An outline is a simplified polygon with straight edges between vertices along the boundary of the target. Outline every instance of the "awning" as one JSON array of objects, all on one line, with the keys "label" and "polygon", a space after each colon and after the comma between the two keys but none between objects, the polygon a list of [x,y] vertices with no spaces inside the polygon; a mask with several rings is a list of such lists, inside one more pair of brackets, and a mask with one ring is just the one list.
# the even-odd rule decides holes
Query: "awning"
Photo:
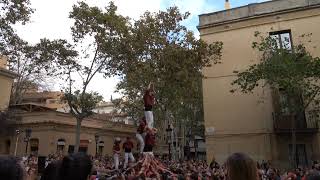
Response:
[{"label": "awning", "polygon": [[59,141],[58,140],[57,145],[63,145],[64,146],[65,145],[65,141]]},{"label": "awning", "polygon": [[65,143],[65,139],[58,139],[57,144],[58,145],[63,145],[64,147]]},{"label": "awning", "polygon": [[104,147],[104,141],[99,141],[98,146],[100,147]]}]

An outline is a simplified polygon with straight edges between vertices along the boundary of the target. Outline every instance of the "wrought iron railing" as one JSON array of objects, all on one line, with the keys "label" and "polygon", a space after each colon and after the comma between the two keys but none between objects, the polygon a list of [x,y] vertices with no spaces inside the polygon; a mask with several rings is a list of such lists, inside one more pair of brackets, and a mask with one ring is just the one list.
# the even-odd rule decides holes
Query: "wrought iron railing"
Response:
[{"label": "wrought iron railing", "polygon": [[[291,133],[293,128],[297,133],[317,133],[319,128],[318,123],[320,119],[319,117],[319,113],[320,111],[316,110],[311,110],[299,115],[295,115],[280,113],[273,113],[273,121],[274,129],[276,133]],[[295,122],[293,124],[292,120],[293,121]]]}]

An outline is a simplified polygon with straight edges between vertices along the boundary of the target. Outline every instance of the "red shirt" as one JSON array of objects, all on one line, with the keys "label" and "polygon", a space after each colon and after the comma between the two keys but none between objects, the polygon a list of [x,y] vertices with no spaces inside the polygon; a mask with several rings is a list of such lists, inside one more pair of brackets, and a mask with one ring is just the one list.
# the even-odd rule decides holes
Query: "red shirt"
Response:
[{"label": "red shirt", "polygon": [[131,152],[131,150],[132,150],[134,145],[133,144],[130,140],[127,140],[127,141],[123,143],[123,148],[125,151],[126,152]]},{"label": "red shirt", "polygon": [[145,120],[141,120],[137,130],[138,133],[141,134],[144,132],[146,125],[146,120],[144,119]]},{"label": "red shirt", "polygon": [[145,143],[146,145],[150,145],[154,146],[155,144],[155,135],[151,133],[147,133],[146,137],[145,138]]},{"label": "red shirt", "polygon": [[143,98],[144,99],[144,103],[145,107],[150,106],[152,107],[154,105],[155,101],[155,96],[151,92],[150,90],[146,90],[146,91]]},{"label": "red shirt", "polygon": [[115,151],[119,152],[117,151],[120,151],[120,144],[119,143],[115,143],[113,147],[114,154],[115,153],[117,153]]}]

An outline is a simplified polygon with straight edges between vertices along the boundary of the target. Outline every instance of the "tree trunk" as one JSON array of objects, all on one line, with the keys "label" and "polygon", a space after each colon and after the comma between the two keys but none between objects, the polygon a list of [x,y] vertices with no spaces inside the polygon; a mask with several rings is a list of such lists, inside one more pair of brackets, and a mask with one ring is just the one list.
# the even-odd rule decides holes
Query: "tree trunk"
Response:
[{"label": "tree trunk", "polygon": [[82,119],[78,119],[77,117],[76,131],[75,140],[75,147],[74,151],[76,154],[79,150],[80,140],[81,127]]}]

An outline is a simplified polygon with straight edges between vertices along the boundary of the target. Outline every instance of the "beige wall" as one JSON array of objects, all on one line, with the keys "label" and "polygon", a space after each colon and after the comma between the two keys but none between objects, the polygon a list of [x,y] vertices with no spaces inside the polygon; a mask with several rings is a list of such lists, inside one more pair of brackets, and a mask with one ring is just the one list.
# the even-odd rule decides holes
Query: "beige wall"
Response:
[{"label": "beige wall", "polygon": [[[22,117],[17,119],[15,124],[11,127],[13,131],[19,129],[21,133],[18,135],[13,135],[4,137],[0,137],[0,154],[6,153],[6,142],[10,140],[10,154],[14,154],[15,144],[18,136],[17,155],[21,156],[25,154],[26,143],[24,141],[25,134],[23,131],[28,128],[32,130],[31,139],[34,138],[39,140],[39,149],[38,154],[47,156],[48,154],[57,153],[57,145],[58,139],[65,139],[64,155],[68,153],[68,147],[75,144],[75,126],[76,122],[69,114],[48,110],[43,112],[32,112],[18,113],[15,115]],[[126,137],[130,136],[135,142],[135,133],[136,127],[134,126],[111,122],[111,121],[92,118],[83,119],[82,125],[80,139],[89,141],[88,148],[88,154],[94,155],[96,143],[95,140],[95,134],[100,135],[99,141],[104,141],[103,155],[107,154],[111,156],[112,152],[113,141],[115,137],[119,137],[124,141]],[[30,145],[27,152],[30,153]]]},{"label": "beige wall", "polygon": [[5,56],[1,56],[0,54],[0,68],[5,68],[3,69],[7,68],[7,57]]},{"label": "beige wall", "polygon": [[[47,156],[48,154],[52,154],[57,152],[57,143],[58,139],[65,139],[66,144],[65,145],[63,153],[67,155],[69,145],[75,145],[75,132],[71,129],[75,127],[69,127],[49,128],[45,125],[38,127],[32,128],[32,133],[31,138],[39,139],[39,150],[37,154]],[[115,137],[120,137],[124,141],[127,135],[133,137],[133,133],[119,133],[115,132],[103,133],[100,132],[100,141],[104,141],[103,155],[107,154],[112,156],[112,151],[113,141]],[[95,139],[95,133],[99,132],[99,130],[90,130],[82,128],[80,139],[89,141],[88,150],[87,154],[95,155],[95,148],[96,144]],[[17,149],[17,156],[21,156],[25,154],[26,143],[24,142],[24,138],[25,134],[23,132],[19,137]],[[15,146],[16,136],[8,138],[11,142],[10,153],[14,155],[14,150]],[[30,153],[30,144],[27,152]],[[3,143],[2,148],[5,147]],[[20,129],[23,130],[23,128]],[[6,141],[1,141],[4,142]]]},{"label": "beige wall", "polygon": [[[228,92],[233,88],[230,84],[235,78],[233,71],[241,71],[247,68],[251,64],[257,63],[259,59],[259,54],[251,47],[253,42],[258,40],[254,36],[254,31],[260,31],[263,35],[267,36],[269,32],[290,29],[293,37],[293,44],[297,44],[301,40],[300,35],[309,33],[313,33],[311,45],[307,48],[316,56],[320,56],[320,35],[319,31],[320,27],[320,8],[310,10],[270,16],[261,18],[253,18],[248,20],[226,24],[200,29],[201,38],[207,42],[221,41],[225,44],[223,46],[222,63],[202,70],[206,78],[203,79],[203,95],[205,124],[206,128],[214,127],[214,134],[206,136],[207,148],[207,157],[209,161],[214,154],[221,163],[231,152],[241,151],[246,152],[257,159],[273,159],[277,154],[273,149],[277,147],[276,138],[272,133],[272,114],[273,110],[270,90],[266,89],[259,89],[252,94],[245,95],[238,92],[234,94]],[[317,50],[311,47],[318,45]]]},{"label": "beige wall", "polygon": [[[6,76],[1,74],[1,71],[0,73],[0,111],[6,110],[9,104],[11,91],[13,80],[13,78]],[[1,70],[1,68],[0,67],[0,72]]]}]

